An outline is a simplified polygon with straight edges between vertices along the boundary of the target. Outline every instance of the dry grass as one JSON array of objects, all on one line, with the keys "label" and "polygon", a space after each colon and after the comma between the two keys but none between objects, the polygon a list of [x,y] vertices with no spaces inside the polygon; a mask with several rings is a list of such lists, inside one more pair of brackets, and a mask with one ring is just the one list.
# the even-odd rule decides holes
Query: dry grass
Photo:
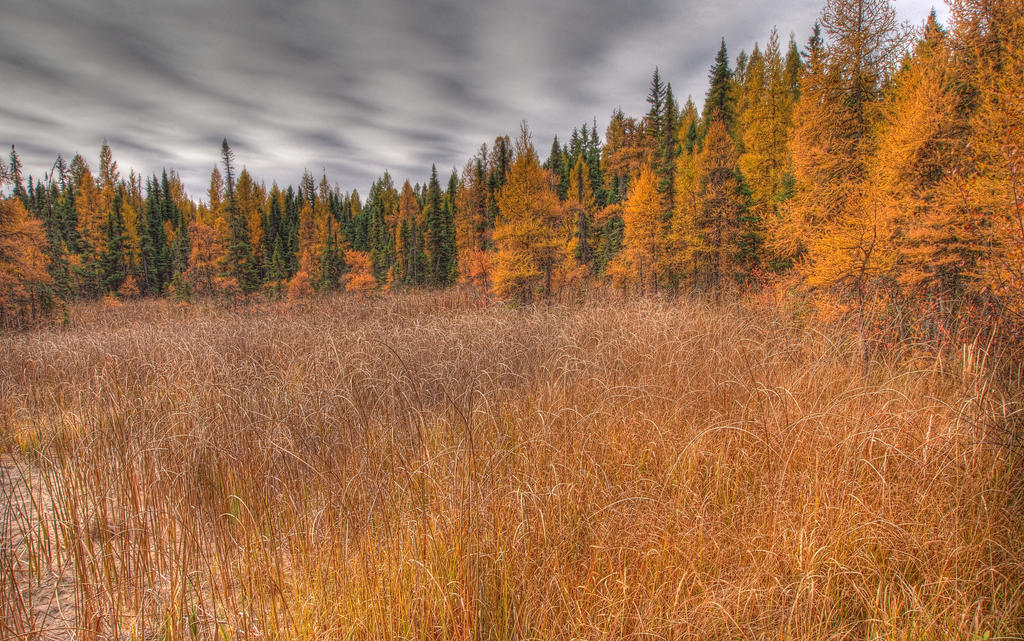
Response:
[{"label": "dry grass", "polygon": [[47,330],[0,338],[0,401],[4,469],[0,612],[3,638],[268,639],[1020,639],[1024,630],[1024,503],[1019,460],[989,437],[1010,425],[1020,407],[971,359],[938,361],[904,352],[862,368],[857,346],[841,335],[817,332],[743,308],[648,300],[519,310],[498,306],[472,310],[447,298],[420,296],[361,303],[338,297],[304,308],[220,310],[147,303],[84,313],[70,330]]}]

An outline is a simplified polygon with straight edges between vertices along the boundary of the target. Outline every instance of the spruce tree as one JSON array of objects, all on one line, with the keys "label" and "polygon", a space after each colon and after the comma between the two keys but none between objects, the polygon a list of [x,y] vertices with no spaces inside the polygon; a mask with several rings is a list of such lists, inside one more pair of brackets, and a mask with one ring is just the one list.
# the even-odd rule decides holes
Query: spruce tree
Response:
[{"label": "spruce tree", "polygon": [[436,166],[433,166],[426,196],[426,200],[423,214],[425,251],[428,259],[428,283],[435,286],[443,286],[449,283],[454,250],[452,245],[454,232],[454,222],[448,220],[448,216],[442,205],[442,196],[437,174]]},{"label": "spruce tree", "polygon": [[222,160],[224,168],[228,228],[229,232],[228,249],[225,268],[226,273],[234,278],[242,292],[250,293],[259,287],[259,276],[251,245],[248,223],[238,206],[235,190],[234,154],[225,138],[222,143]]},{"label": "spruce tree", "polygon": [[447,285],[456,283],[458,271],[458,250],[456,226],[458,214],[459,177],[453,168],[443,202],[445,233],[445,251],[442,269],[444,277],[443,284]]},{"label": "spruce tree", "polygon": [[103,276],[103,283],[105,291],[110,293],[117,292],[128,276],[126,256],[126,247],[129,238],[125,228],[125,222],[122,211],[123,201],[123,193],[119,188],[114,196],[106,227],[106,249],[101,258],[101,268]]},{"label": "spruce tree", "polygon": [[734,131],[736,112],[736,98],[733,86],[733,74],[729,66],[729,59],[724,37],[709,74],[710,85],[706,97],[702,119],[706,128],[713,121],[720,119],[730,134]]},{"label": "spruce tree", "polygon": [[564,171],[565,160],[557,135],[554,138],[551,151],[547,161],[545,163],[543,167],[551,171],[553,177],[556,181],[556,189],[560,199],[564,201],[566,197],[568,186],[564,180],[565,170]]}]

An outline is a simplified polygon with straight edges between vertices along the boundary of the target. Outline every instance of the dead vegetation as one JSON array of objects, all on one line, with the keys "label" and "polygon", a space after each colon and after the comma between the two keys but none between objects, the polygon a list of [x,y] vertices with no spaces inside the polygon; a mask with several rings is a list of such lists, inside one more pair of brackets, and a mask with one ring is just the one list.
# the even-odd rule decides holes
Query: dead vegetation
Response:
[{"label": "dead vegetation", "polygon": [[223,310],[144,303],[84,313],[67,328],[0,337],[0,400],[4,470],[0,611],[5,639],[162,639],[1010,639],[1024,635],[1024,496],[1018,455],[995,440],[1021,408],[1011,390],[996,382],[976,356],[938,359],[900,348],[862,368],[857,341],[736,306],[648,300],[517,309],[497,305],[478,309],[425,295],[358,302],[339,296],[302,308]]}]

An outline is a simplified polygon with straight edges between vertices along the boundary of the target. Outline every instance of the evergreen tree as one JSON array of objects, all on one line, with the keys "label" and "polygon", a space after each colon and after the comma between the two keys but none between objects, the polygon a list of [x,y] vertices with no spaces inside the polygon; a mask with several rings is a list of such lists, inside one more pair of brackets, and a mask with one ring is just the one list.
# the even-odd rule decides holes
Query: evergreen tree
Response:
[{"label": "evergreen tree", "polygon": [[665,124],[665,110],[666,88],[661,79],[659,69],[656,67],[653,73],[649,92],[646,99],[649,106],[648,112],[644,120],[646,163],[652,166],[656,166],[658,153],[663,141],[663,128]]},{"label": "evergreen tree", "polygon": [[554,138],[551,151],[547,161],[544,163],[544,168],[549,170],[555,183],[556,189],[560,199],[564,201],[566,199],[568,188],[566,177],[565,166],[566,162],[556,134]]},{"label": "evergreen tree", "polygon": [[702,119],[706,127],[716,120],[721,120],[730,134],[734,131],[736,114],[736,93],[733,85],[734,81],[732,72],[729,66],[729,59],[724,37],[709,74],[710,83],[705,102]]},{"label": "evergreen tree", "polygon": [[234,154],[225,138],[222,143],[222,162],[224,166],[224,173],[226,196],[227,220],[229,235],[226,258],[225,273],[234,278],[240,290],[244,293],[252,292],[259,287],[259,275],[252,248],[248,222],[238,206],[235,187]]},{"label": "evergreen tree", "polygon": [[590,266],[594,259],[594,244],[593,217],[596,207],[596,202],[590,182],[588,168],[581,153],[571,171],[568,188],[568,197],[564,204],[567,218],[571,226],[568,253],[580,266]]},{"label": "evergreen tree", "polygon": [[435,165],[431,172],[431,177],[428,185],[423,215],[424,221],[424,242],[428,265],[427,282],[435,286],[443,286],[451,282],[452,265],[455,260],[454,231],[454,221],[448,221],[448,213],[442,205],[442,195]]},{"label": "evergreen tree", "polygon": [[23,205],[26,204],[28,195],[24,187],[22,171],[23,167],[14,145],[12,145],[9,160],[8,179],[11,183],[13,187],[12,195],[21,201]]},{"label": "evergreen tree", "polygon": [[140,232],[140,263],[141,277],[140,288],[143,294],[154,295],[162,294],[169,279],[170,261],[166,240],[165,228],[163,222],[160,184],[155,176],[147,181],[145,207],[139,213],[140,217],[138,228]]},{"label": "evergreen tree", "polygon": [[445,259],[442,269],[444,273],[444,284],[448,285],[456,282],[458,274],[458,261],[459,255],[457,239],[456,220],[458,216],[458,208],[460,185],[457,173],[452,169],[443,203],[445,234]]},{"label": "evergreen tree", "polygon": [[117,292],[124,283],[128,275],[128,267],[126,257],[126,246],[129,239],[125,229],[125,222],[122,211],[123,199],[123,192],[119,190],[115,193],[106,227],[106,234],[107,238],[106,249],[101,259],[104,290],[111,293]]}]

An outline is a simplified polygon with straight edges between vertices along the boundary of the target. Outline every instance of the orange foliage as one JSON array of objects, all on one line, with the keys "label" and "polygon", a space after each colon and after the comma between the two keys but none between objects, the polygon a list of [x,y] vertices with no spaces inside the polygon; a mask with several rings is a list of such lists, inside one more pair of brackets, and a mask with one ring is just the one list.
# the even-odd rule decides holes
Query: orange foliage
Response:
[{"label": "orange foliage", "polygon": [[40,306],[45,298],[40,288],[52,282],[46,270],[46,259],[42,249],[45,241],[41,222],[31,218],[22,203],[16,198],[0,199],[0,326],[30,322],[41,314]]},{"label": "orange foliage", "polygon": [[378,283],[373,274],[373,268],[371,258],[367,252],[348,250],[345,254],[345,261],[350,269],[345,279],[345,289],[350,292],[354,292],[361,296],[367,295],[378,288]]}]

